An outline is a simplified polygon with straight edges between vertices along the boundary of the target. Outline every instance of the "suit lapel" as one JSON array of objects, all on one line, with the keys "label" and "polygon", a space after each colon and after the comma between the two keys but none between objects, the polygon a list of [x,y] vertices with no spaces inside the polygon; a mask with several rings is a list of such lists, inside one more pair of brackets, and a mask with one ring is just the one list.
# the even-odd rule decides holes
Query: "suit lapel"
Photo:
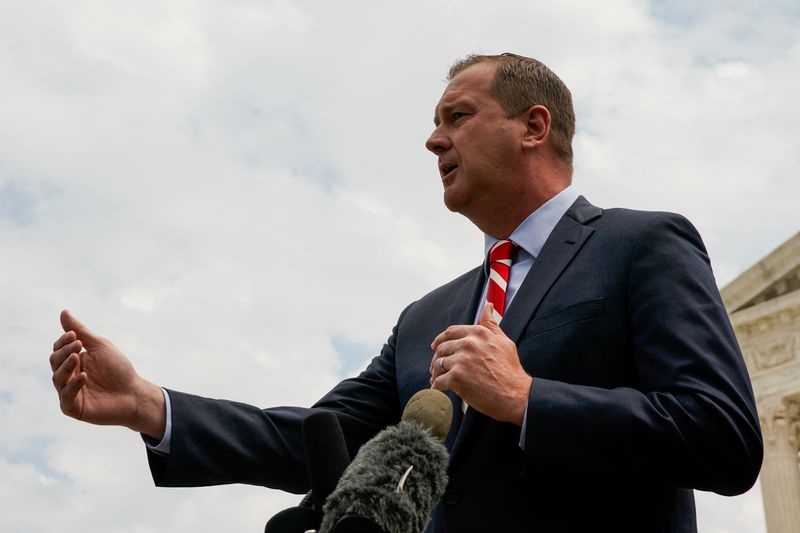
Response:
[{"label": "suit lapel", "polygon": [[591,205],[581,195],[554,228],[502,319],[501,327],[508,337],[517,343],[528,322],[553,284],[592,234],[594,229],[583,224],[601,215],[601,209]]}]

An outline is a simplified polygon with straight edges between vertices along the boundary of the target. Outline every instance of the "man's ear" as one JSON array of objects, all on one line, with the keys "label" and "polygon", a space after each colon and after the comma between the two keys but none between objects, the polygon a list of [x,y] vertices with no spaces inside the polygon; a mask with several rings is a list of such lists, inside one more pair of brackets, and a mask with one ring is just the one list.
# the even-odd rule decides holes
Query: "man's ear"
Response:
[{"label": "man's ear", "polygon": [[535,105],[528,108],[521,113],[521,117],[524,121],[526,125],[526,130],[523,136],[522,141],[523,148],[533,149],[544,143],[549,136],[551,125],[551,116],[549,110],[545,107],[541,105]]}]

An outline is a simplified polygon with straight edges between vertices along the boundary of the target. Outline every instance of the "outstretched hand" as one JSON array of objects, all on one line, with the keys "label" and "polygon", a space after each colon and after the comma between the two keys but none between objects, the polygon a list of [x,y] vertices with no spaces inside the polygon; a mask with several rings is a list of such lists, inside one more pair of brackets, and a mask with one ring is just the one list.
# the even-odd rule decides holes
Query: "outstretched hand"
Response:
[{"label": "outstretched hand", "polygon": [[163,394],[159,388],[139,376],[126,356],[115,347],[109,340],[95,334],[79,321],[69,311],[65,310],[59,315],[64,332],[55,342],[50,359],[50,365],[53,372],[52,380],[58,394],[62,412],[68,416],[93,424],[125,426],[158,439],[163,436],[165,421]]},{"label": "outstretched hand", "polygon": [[452,390],[472,407],[496,420],[514,423],[521,426],[533,378],[527,374],[521,365],[515,343],[506,335],[492,317],[492,304],[487,303],[480,315],[479,322],[474,325],[455,325],[449,327],[435,338],[431,346],[434,352],[430,368],[432,387],[441,391]]}]

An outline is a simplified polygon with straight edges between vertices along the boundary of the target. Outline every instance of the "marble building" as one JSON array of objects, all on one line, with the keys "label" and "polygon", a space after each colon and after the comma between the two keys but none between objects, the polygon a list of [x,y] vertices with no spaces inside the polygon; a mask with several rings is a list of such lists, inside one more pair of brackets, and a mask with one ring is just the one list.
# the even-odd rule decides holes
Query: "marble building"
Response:
[{"label": "marble building", "polygon": [[760,476],[768,533],[800,533],[800,464],[797,459],[800,448],[800,234],[799,232],[722,289],[722,297],[729,314],[751,377],[764,439],[765,450],[764,461]]}]

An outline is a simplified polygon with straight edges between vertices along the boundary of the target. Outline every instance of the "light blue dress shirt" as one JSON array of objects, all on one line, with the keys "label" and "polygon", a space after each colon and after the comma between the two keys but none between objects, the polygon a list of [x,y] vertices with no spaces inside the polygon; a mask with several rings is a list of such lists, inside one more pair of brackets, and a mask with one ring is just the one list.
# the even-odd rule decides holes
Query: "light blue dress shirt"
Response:
[{"label": "light blue dress shirt", "polygon": [[[554,227],[578,197],[578,193],[570,185],[533,212],[514,230],[509,238],[519,247],[511,267],[506,294],[506,309],[509,309],[518,290],[539,254]],[[145,442],[152,451],[163,454],[170,454],[172,430],[171,404],[168,392],[162,388],[166,404],[166,424],[164,436],[158,444],[154,444],[146,438]],[[482,296],[476,310],[474,323],[477,323],[486,300],[486,293],[488,289],[488,260],[484,266],[487,276],[487,283],[484,284]],[[500,239],[485,234],[485,244],[484,257],[488,258],[489,249]],[[519,446],[524,449],[527,408],[523,420]]]}]

